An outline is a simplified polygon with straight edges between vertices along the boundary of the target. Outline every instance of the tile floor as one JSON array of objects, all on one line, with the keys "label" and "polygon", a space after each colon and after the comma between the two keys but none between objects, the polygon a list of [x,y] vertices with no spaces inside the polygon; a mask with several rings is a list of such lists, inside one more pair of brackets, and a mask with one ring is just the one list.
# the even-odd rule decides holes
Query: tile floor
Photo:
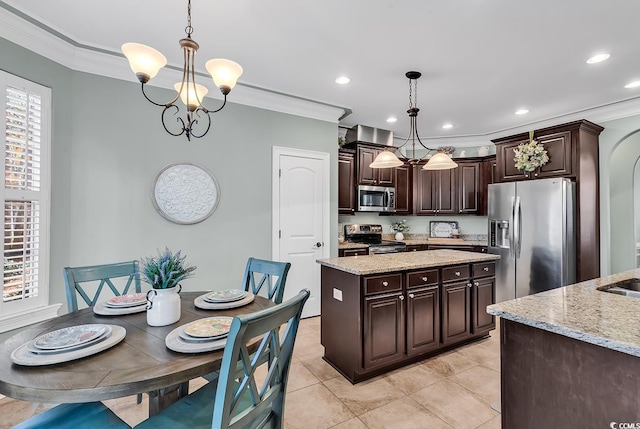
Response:
[{"label": "tile floor", "polygon": [[[499,373],[500,369],[498,331],[492,331],[492,337],[462,347],[450,352],[354,385],[345,379],[322,359],[323,349],[320,343],[320,317],[303,320],[297,338],[286,397],[285,429],[436,429],[443,428],[500,429],[500,414],[490,407],[499,403],[500,393]],[[0,401],[0,428],[7,428],[46,409],[47,405],[30,403],[3,397]],[[135,396],[106,401],[107,405],[132,426],[146,418],[147,403],[146,398],[140,406],[135,403]],[[204,379],[191,381],[191,390],[203,385]]]}]

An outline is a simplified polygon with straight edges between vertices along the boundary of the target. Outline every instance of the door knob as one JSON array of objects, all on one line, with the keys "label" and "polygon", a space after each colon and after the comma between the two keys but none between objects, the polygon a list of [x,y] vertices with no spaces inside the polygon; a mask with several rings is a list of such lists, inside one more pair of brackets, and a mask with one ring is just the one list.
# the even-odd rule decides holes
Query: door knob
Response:
[{"label": "door knob", "polygon": [[318,242],[314,245],[319,248],[320,247],[322,246],[322,243],[320,242]]}]

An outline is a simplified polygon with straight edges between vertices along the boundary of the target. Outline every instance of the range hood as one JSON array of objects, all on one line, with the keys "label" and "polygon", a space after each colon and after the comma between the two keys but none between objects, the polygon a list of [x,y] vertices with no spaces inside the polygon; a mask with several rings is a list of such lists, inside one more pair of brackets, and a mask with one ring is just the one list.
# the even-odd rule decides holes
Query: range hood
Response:
[{"label": "range hood", "polygon": [[380,129],[372,127],[360,125],[356,125],[349,129],[344,137],[347,143],[357,142],[360,143],[371,143],[389,146],[393,146],[393,132],[389,130]]}]

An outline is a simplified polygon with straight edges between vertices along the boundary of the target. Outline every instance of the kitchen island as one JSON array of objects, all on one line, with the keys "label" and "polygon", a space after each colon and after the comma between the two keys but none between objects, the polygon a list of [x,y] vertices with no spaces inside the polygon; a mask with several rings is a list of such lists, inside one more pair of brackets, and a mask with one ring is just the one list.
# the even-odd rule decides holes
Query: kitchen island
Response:
[{"label": "kitchen island", "polygon": [[321,266],[321,342],[325,349],[324,359],[353,383],[357,382],[442,352],[487,335],[495,326],[494,317],[486,313],[486,307],[495,301],[495,261],[499,256],[445,249],[437,250],[322,259],[317,261]]},{"label": "kitchen island", "polygon": [[[606,292],[618,284],[640,278],[640,270],[637,269],[552,290],[489,306],[487,312],[500,317],[501,353],[501,387],[502,429],[510,429],[579,427],[592,428],[640,427],[640,299]],[[620,423],[639,424],[626,427]]]}]

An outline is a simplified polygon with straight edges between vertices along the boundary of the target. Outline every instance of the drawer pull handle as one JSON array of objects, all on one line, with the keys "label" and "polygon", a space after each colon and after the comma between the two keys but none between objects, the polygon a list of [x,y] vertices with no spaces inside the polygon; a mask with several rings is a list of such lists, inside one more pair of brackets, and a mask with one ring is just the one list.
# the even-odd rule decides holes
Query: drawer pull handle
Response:
[{"label": "drawer pull handle", "polygon": [[458,271],[456,271],[455,274],[455,276],[459,276],[458,277],[462,274]]},{"label": "drawer pull handle", "polygon": [[483,271],[488,272],[489,271],[489,267],[485,267],[484,266]]},{"label": "drawer pull handle", "polygon": [[416,296],[412,293],[413,294],[409,294],[409,297],[412,299]]},{"label": "drawer pull handle", "polygon": [[474,284],[476,287],[479,286],[479,282],[475,281],[477,282],[474,282]]},{"label": "drawer pull handle", "polygon": [[383,281],[382,284],[382,285],[386,287],[386,285],[387,287],[389,283],[387,281]]},{"label": "drawer pull handle", "polygon": [[424,282],[428,281],[428,277],[424,276],[423,278],[422,276],[422,281],[424,281]]},{"label": "drawer pull handle", "polygon": [[400,295],[399,298],[402,302],[404,300],[404,296],[402,295]]},{"label": "drawer pull handle", "polygon": [[467,285],[470,289],[472,287],[472,283],[470,282],[468,282]]}]

